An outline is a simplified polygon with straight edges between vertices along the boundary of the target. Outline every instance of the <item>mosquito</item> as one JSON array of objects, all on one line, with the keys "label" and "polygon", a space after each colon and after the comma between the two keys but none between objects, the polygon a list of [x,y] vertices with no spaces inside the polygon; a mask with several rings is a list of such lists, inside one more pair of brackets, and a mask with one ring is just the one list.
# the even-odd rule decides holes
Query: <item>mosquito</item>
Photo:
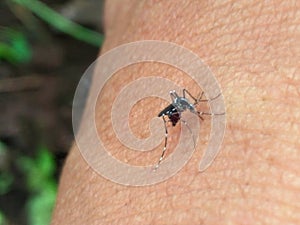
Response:
[{"label": "mosquito", "polygon": [[[157,169],[161,163],[164,158],[166,150],[167,150],[168,138],[168,133],[167,122],[171,122],[172,126],[174,127],[180,120],[186,125],[188,126],[186,122],[186,121],[181,120],[181,115],[184,111],[189,111],[192,113],[196,114],[202,121],[204,120],[203,115],[224,115],[224,113],[218,114],[210,113],[199,111],[198,112],[195,106],[201,102],[206,102],[214,100],[218,98],[221,94],[221,93],[215,97],[211,99],[207,100],[208,99],[203,99],[204,94],[203,90],[197,99],[186,89],[183,89],[182,93],[182,97],[178,95],[175,90],[170,91],[170,98],[171,96],[172,103],[162,110],[158,115],[158,117],[162,117],[164,123],[165,133],[165,138],[163,150],[161,155],[155,168]],[[195,102],[191,103],[187,97],[186,98],[187,95]],[[168,117],[168,120],[165,118]],[[192,131],[189,128],[190,132]]]}]

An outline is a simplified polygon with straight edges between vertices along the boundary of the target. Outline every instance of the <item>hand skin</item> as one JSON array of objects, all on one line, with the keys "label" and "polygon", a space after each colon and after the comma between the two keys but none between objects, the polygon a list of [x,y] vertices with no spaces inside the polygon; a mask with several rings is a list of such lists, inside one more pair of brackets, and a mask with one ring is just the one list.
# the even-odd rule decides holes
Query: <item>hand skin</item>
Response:
[{"label": "hand skin", "polygon": [[[75,144],[72,149],[66,163],[62,174],[56,206],[54,212],[52,224],[202,224],[210,225],[221,224],[300,224],[300,72],[299,68],[300,56],[300,1],[246,1],[153,1],[111,0],[106,2],[105,13],[105,28],[106,40],[101,53],[103,53],[121,44],[147,39],[169,41],[182,45],[199,55],[211,69],[221,85],[226,104],[227,128],[221,151],[209,169],[202,173],[198,173],[198,164],[206,145],[205,134],[188,164],[172,178],[160,184],[143,187],[122,186],[105,179],[93,171],[82,157]],[[138,164],[153,164],[161,152],[161,148],[157,149],[154,154],[132,155],[129,150],[115,151],[124,148],[116,140],[110,128],[109,113],[112,99],[126,83],[143,76],[160,74],[189,89],[193,93],[197,92],[191,81],[170,68],[157,64],[153,65],[149,64],[132,66],[118,72],[105,88],[109,94],[100,98],[97,111],[98,130],[115,156],[121,160]],[[141,103],[143,107],[136,107],[132,110],[137,116],[149,111],[149,119],[157,114],[167,102],[157,102],[153,98]],[[148,135],[147,125],[141,117],[131,118],[132,130],[143,137]],[[209,132],[209,118],[201,125],[202,133]],[[178,130],[174,129],[171,134],[176,136]]]}]

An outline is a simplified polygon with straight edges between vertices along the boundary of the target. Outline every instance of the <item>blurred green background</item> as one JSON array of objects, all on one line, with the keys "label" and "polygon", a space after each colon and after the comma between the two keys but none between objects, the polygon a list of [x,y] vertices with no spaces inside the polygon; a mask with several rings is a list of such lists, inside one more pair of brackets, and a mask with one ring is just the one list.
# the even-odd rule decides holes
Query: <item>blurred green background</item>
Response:
[{"label": "blurred green background", "polygon": [[57,192],[57,185],[62,166],[73,140],[71,117],[73,96],[78,82],[85,70],[96,58],[103,41],[102,16],[103,2],[99,0],[76,0],[70,1],[58,0],[54,1],[22,0],[7,0],[0,2],[0,149],[0,225],[8,224],[15,225],[44,225],[49,224]]}]

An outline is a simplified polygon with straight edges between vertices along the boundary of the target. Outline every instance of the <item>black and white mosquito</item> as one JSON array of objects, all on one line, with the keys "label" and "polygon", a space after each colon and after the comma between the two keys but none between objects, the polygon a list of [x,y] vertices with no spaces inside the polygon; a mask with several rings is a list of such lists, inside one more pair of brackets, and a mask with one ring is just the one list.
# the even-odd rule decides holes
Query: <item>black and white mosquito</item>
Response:
[{"label": "black and white mosquito", "polygon": [[[158,117],[162,117],[164,123],[165,131],[165,140],[163,150],[158,162],[156,166],[156,170],[157,169],[164,158],[165,153],[167,149],[168,139],[168,131],[167,122],[171,122],[172,126],[176,126],[176,125],[181,119],[181,114],[185,111],[190,111],[190,112],[195,114],[202,120],[204,120],[203,115],[211,115],[209,116],[218,115],[224,115],[224,113],[218,114],[211,113],[199,111],[198,112],[195,106],[201,102],[206,102],[214,100],[218,98],[221,94],[220,94],[213,98],[208,100],[209,99],[203,99],[204,94],[203,90],[200,95],[196,98],[187,90],[183,89],[182,93],[182,97],[178,95],[175,90],[171,91],[170,92],[170,96],[172,101],[173,102],[169,105],[158,114]],[[187,95],[195,102],[191,103],[190,101],[186,96]],[[186,121],[181,121],[186,125],[187,125]],[[165,117],[169,117],[167,121]]]}]

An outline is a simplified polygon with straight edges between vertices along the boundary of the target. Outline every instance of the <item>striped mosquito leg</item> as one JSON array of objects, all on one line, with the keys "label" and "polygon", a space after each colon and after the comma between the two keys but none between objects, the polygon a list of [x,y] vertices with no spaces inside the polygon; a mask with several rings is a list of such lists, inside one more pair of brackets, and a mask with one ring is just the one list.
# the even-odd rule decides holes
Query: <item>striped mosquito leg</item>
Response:
[{"label": "striped mosquito leg", "polygon": [[162,116],[164,122],[165,132],[165,138],[164,147],[161,155],[157,164],[155,168],[157,169],[162,161],[164,157],[165,153],[167,149],[168,134],[167,123],[164,116]]},{"label": "striped mosquito leg", "polygon": [[197,112],[199,116],[199,117],[203,115],[215,116],[216,115],[225,115],[225,111],[224,113],[215,113],[201,112]]}]

